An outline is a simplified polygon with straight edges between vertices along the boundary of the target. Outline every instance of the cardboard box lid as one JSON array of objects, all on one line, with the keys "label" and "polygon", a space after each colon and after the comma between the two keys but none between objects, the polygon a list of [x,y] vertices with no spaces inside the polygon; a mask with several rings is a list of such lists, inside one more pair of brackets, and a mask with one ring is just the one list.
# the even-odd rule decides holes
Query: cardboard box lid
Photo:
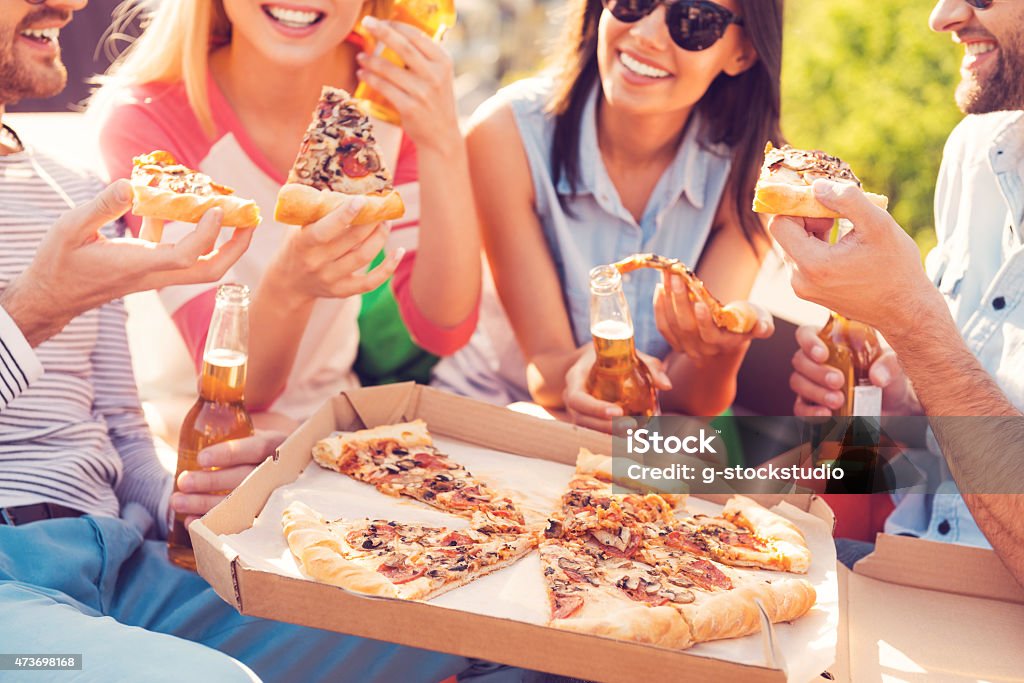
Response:
[{"label": "cardboard box lid", "polygon": [[848,652],[841,647],[834,673],[836,680],[864,683],[904,681],[908,683],[939,682],[962,683],[969,681],[1024,681],[1024,605],[908,587],[868,577],[840,566],[841,605],[846,621]]},{"label": "cardboard box lid", "polygon": [[992,550],[962,545],[936,542],[910,537],[878,533],[874,552],[855,563],[854,572],[859,575],[894,584],[973,597],[1024,604],[1024,591]]}]

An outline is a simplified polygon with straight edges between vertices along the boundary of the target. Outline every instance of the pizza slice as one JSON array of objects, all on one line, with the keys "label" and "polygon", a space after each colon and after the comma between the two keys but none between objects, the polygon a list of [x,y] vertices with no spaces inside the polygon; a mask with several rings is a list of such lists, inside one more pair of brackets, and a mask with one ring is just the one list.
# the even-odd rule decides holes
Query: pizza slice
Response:
[{"label": "pizza slice", "polygon": [[699,302],[706,305],[716,326],[734,333],[745,334],[751,331],[758,320],[758,312],[749,302],[739,301],[724,305],[712,294],[694,272],[679,260],[650,253],[632,255],[613,264],[619,272],[624,274],[643,268],[659,269],[666,273],[681,276],[687,287],[690,300],[695,303]]},{"label": "pizza slice", "polygon": [[719,516],[698,515],[681,521],[665,538],[666,544],[686,550],[708,554],[717,561],[731,566],[756,568],[797,573],[807,573],[811,560],[811,553],[801,532],[792,522],[743,496],[732,496]]},{"label": "pizza slice", "polygon": [[[841,218],[839,214],[823,205],[815,198],[812,187],[815,180],[823,179],[862,186],[860,181],[846,162],[819,150],[803,150],[787,145],[776,149],[769,141],[765,149],[765,158],[755,190],[753,210],[758,213],[814,218]],[[887,209],[889,199],[883,195],[865,192],[868,199],[879,208]]]},{"label": "pizza slice", "polygon": [[[677,649],[689,648],[694,641],[688,624],[674,605],[683,604],[694,599],[693,593],[684,588],[672,585],[666,577],[652,567],[623,558],[609,558],[601,550],[578,539],[542,540],[539,550],[545,585],[551,611],[549,625],[558,629],[611,637]],[[615,575],[609,571],[612,565],[617,567]]]},{"label": "pizza slice", "polygon": [[282,526],[288,545],[304,574],[319,581],[366,594],[415,600],[428,600],[511,564],[532,550],[538,542],[535,533],[490,533],[474,529],[457,530],[421,524],[379,520],[327,520],[314,510],[299,502],[292,502],[282,515]]},{"label": "pizza slice", "polygon": [[286,182],[279,191],[274,214],[278,222],[294,225],[306,225],[320,219],[354,195],[366,196],[367,202],[354,219],[353,224],[372,223],[401,217],[405,210],[403,202],[393,187],[392,176],[382,161],[369,118],[346,90],[324,86],[318,103]]},{"label": "pizza slice", "polygon": [[514,502],[472,475],[467,469],[436,449],[424,421],[417,420],[412,422],[385,426],[352,432],[338,432],[318,442],[313,448],[313,457],[320,466],[337,471],[374,486],[383,493],[394,496],[407,496],[444,511],[474,520],[474,526],[497,530],[522,531],[524,527],[523,515]]},{"label": "pizza slice", "polygon": [[689,626],[695,642],[740,637],[759,632],[761,627],[759,601],[771,623],[791,621],[805,615],[816,602],[816,592],[809,582],[801,578],[768,578],[757,572],[723,566],[701,555],[663,543],[660,536],[645,541],[639,555],[640,559],[661,571],[674,585],[690,591],[694,597],[692,601],[677,606]]},{"label": "pizza slice", "polygon": [[223,211],[222,225],[239,228],[253,228],[261,221],[259,208],[254,201],[235,197],[232,189],[214,182],[209,176],[179,163],[171,153],[159,150],[133,158],[133,168],[130,181],[133,187],[134,199],[132,211],[137,216],[164,220],[197,223],[207,210],[216,207]]}]

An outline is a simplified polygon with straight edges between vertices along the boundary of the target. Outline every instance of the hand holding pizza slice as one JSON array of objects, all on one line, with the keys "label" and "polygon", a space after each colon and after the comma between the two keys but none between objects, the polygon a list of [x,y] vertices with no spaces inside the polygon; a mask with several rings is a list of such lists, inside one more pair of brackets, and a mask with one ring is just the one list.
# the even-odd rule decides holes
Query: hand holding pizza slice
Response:
[{"label": "hand holding pizza slice", "polygon": [[402,200],[394,190],[392,176],[382,161],[369,118],[355,99],[342,89],[324,86],[319,101],[285,185],[279,191],[274,215],[278,222],[293,225],[307,225],[320,219],[344,203],[346,196],[365,195],[367,202],[354,220],[354,224],[376,223],[401,217],[405,210]]},{"label": "hand holding pizza slice", "polygon": [[[777,149],[768,141],[765,150],[765,159],[755,190],[755,195],[752,210],[759,213],[810,218],[841,218],[838,213],[822,204],[815,198],[812,186],[816,180],[822,179],[861,186],[860,181],[846,162],[818,150],[801,150],[788,145]],[[871,202],[882,209],[887,209],[888,200],[887,196],[864,192]]]},{"label": "hand holding pizza slice", "polygon": [[257,226],[261,219],[258,205],[254,201],[235,197],[233,189],[214,182],[210,176],[180,164],[172,154],[166,151],[159,150],[133,158],[131,181],[134,194],[133,213],[145,219],[154,219],[159,226],[141,237],[158,243],[162,235],[162,221],[179,221],[196,224],[207,211],[213,208],[220,208],[223,212],[221,224],[226,227],[249,228]]}]

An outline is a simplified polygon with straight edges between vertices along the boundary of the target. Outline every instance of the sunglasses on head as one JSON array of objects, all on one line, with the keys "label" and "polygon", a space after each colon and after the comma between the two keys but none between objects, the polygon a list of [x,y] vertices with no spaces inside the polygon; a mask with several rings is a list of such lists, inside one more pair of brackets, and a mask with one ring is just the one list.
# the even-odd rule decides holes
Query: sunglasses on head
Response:
[{"label": "sunglasses on head", "polygon": [[673,42],[681,48],[688,51],[700,51],[709,48],[722,37],[730,24],[743,25],[743,20],[724,7],[709,0],[602,0],[603,7],[617,20],[626,23],[634,23],[641,20],[652,12],[660,5],[666,5],[666,24]]}]

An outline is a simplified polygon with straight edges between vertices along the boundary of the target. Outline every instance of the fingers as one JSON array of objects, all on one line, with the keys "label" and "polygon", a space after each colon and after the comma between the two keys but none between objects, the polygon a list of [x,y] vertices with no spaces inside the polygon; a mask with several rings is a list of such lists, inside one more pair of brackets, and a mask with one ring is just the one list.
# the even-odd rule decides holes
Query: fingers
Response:
[{"label": "fingers", "polygon": [[597,399],[589,394],[580,387],[567,388],[563,397],[567,411],[573,423],[583,427],[608,433],[612,432],[613,418],[623,416],[623,410],[617,405]]},{"label": "fingers", "polygon": [[346,274],[333,283],[330,288],[330,295],[337,298],[343,298],[359,295],[374,290],[384,284],[394,273],[405,254],[405,248],[400,248],[374,269],[366,273],[352,275],[350,271],[346,270]]},{"label": "fingers", "polygon": [[831,409],[816,404],[810,403],[798,396],[794,405],[794,415],[800,417],[831,417],[833,413]]},{"label": "fingers", "polygon": [[153,243],[157,243],[161,242],[166,221],[159,219],[146,216],[142,220],[141,227],[139,235],[139,239]]},{"label": "fingers", "polygon": [[367,198],[361,195],[355,195],[345,198],[339,206],[319,220],[306,226],[302,230],[303,237],[321,245],[331,244],[343,235],[353,226],[353,222],[360,211],[366,204]]},{"label": "fingers", "polygon": [[223,212],[220,208],[215,207],[205,212],[193,231],[167,249],[162,249],[158,251],[166,257],[162,267],[169,269],[185,269],[195,264],[203,256],[210,253],[215,248],[222,224]]},{"label": "fingers", "polygon": [[430,68],[430,59],[427,55],[434,55],[436,47],[432,40],[422,31],[412,26],[399,22],[387,22],[372,16],[365,16],[362,22],[363,27],[376,39],[395,52],[408,69],[418,72],[422,72]]},{"label": "fingers", "polygon": [[223,442],[203,449],[198,455],[198,461],[201,467],[229,468],[238,465],[257,465],[273,454],[275,450],[285,439],[287,435],[283,433],[274,431],[261,432],[252,436]]},{"label": "fingers", "polygon": [[[181,472],[177,480],[179,491],[189,494],[217,494],[234,490],[255,469],[255,465],[250,464],[214,470],[198,470]],[[185,512],[193,512],[191,509]]]},{"label": "fingers", "polygon": [[869,377],[874,385],[883,388],[889,387],[895,378],[903,373],[902,369],[898,362],[895,352],[890,350],[882,354],[872,365],[869,371]]},{"label": "fingers", "polygon": [[888,213],[871,202],[860,187],[850,183],[838,183],[820,178],[812,185],[815,197],[819,202],[853,222],[857,229],[862,232],[871,230],[878,225],[880,220],[889,219]]},{"label": "fingers", "polygon": [[829,353],[827,347],[818,335],[818,328],[810,325],[801,325],[796,332],[796,340],[800,349],[812,360],[818,363],[825,363],[828,359]]},{"label": "fingers", "polygon": [[667,391],[672,389],[672,384],[670,379],[664,370],[664,364],[657,358],[638,351],[638,357],[645,363],[651,374],[656,388],[660,390]]},{"label": "fingers", "polygon": [[830,246],[813,235],[808,233],[804,219],[785,216],[773,216],[769,223],[769,231],[790,258],[799,265],[809,262],[816,262],[826,258],[829,247]]},{"label": "fingers", "polygon": [[192,519],[186,520],[186,525],[190,523],[195,518],[204,515],[225,498],[225,495],[213,494],[201,494],[193,493],[189,494],[177,492],[172,495],[170,503],[172,510],[179,514],[192,515]]},{"label": "fingers", "polygon": [[329,282],[341,279],[369,265],[386,245],[390,231],[390,226],[386,223],[380,223],[372,230],[363,241],[354,245],[324,267],[325,279]]},{"label": "fingers", "polygon": [[100,228],[124,215],[130,209],[133,193],[129,180],[121,179],[111,184],[92,200],[73,209],[65,214],[58,220],[57,225],[62,230],[69,230],[78,237],[85,239],[93,237]]}]

